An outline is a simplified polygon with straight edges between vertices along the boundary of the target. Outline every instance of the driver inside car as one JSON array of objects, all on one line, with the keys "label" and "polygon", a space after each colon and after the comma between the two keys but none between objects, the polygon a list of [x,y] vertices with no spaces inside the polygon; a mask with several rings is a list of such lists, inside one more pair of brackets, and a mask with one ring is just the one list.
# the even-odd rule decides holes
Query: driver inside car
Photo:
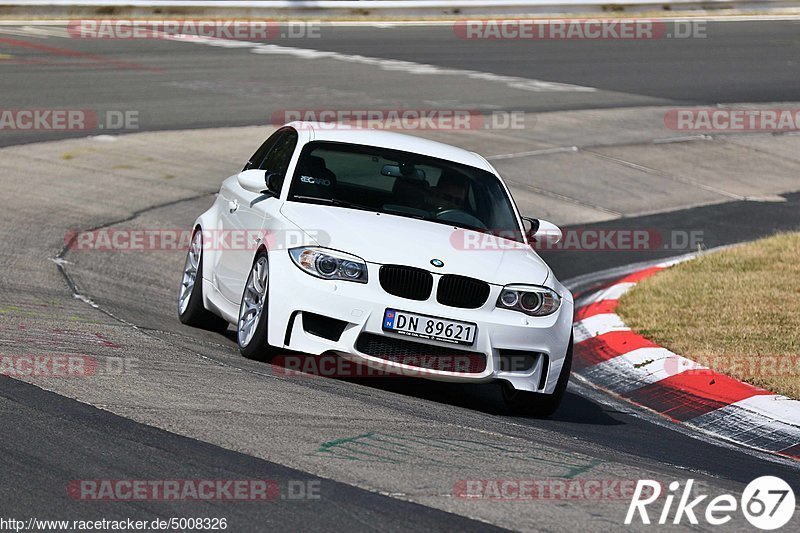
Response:
[{"label": "driver inside car", "polygon": [[468,211],[467,198],[469,187],[468,179],[461,175],[450,172],[443,171],[436,185],[431,188],[432,195],[432,199],[437,210],[441,211],[453,209],[463,211]]}]

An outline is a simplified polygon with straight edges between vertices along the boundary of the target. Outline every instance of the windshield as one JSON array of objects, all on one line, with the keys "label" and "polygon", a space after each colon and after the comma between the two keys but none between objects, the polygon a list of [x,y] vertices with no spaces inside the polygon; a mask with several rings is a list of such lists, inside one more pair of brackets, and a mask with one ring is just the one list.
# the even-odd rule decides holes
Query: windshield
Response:
[{"label": "windshield", "polygon": [[312,142],[303,149],[291,185],[288,200],[367,210],[421,219],[498,235],[519,242],[523,240],[511,202],[498,178],[489,172],[473,167],[413,153],[346,143]]}]

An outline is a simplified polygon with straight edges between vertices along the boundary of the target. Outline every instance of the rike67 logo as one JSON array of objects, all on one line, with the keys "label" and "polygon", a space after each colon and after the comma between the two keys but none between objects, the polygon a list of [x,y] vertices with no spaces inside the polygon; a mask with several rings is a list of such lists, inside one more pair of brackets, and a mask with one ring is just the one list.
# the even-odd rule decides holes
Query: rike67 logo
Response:
[{"label": "rike67 logo", "polygon": [[[651,524],[651,520],[661,525],[669,523],[682,524],[684,519],[693,525],[699,524],[698,517],[704,518],[706,523],[713,525],[722,525],[728,523],[739,510],[751,525],[762,530],[775,530],[789,523],[795,511],[795,495],[790,485],[780,478],[773,476],[763,476],[749,482],[738,501],[732,494],[723,494],[706,501],[709,496],[705,494],[693,494],[694,479],[688,479],[682,489],[680,482],[674,481],[669,484],[667,493],[663,496],[661,484],[654,480],[639,480],[636,487],[624,521],[628,526],[637,518],[644,524]],[[673,503],[677,498],[678,502],[673,511]],[[649,513],[654,511],[655,515],[652,519]]]}]

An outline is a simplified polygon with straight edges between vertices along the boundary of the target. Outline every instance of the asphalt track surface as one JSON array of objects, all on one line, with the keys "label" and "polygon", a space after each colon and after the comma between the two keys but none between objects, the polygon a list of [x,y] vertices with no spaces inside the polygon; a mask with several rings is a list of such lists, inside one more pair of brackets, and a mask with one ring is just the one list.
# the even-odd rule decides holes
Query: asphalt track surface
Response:
[{"label": "asphalt track surface", "polygon": [[[305,62],[245,53],[239,50],[152,40],[66,39],[0,31],[0,52],[4,55],[0,88],[5,108],[80,106],[98,110],[137,110],[141,129],[156,130],[263,124],[281,109],[346,109],[354,104],[371,109],[402,105],[409,108],[441,108],[453,101],[469,109],[539,111],[644,105],[714,104],[730,102],[776,102],[797,100],[800,20],[766,22],[707,22],[703,38],[637,40],[507,41],[467,40],[457,38],[451,26],[374,28],[317,27],[319,38],[277,38],[263,43],[295,48],[323,50],[569,84],[598,89],[591,93],[507,91],[502,85],[483,84],[479,89],[461,80],[411,74],[393,80],[389,86],[382,74],[333,61],[324,69],[308,69]],[[0,146],[64,136],[42,132],[3,132]]]},{"label": "asphalt track surface", "polygon": [[[0,286],[8,304],[29,296],[52,302],[53,312],[42,317],[42,332],[69,325],[111,332],[142,370],[129,389],[113,391],[121,382],[77,384],[62,396],[16,380],[0,378],[2,478],[0,492],[4,516],[60,519],[192,516],[227,516],[232,531],[352,529],[411,530],[489,529],[491,523],[516,529],[584,529],[613,530],[620,525],[626,503],[594,504],[463,502],[441,490],[458,478],[567,478],[557,465],[587,470],[596,478],[636,478],[648,475],[664,480],[696,478],[714,494],[739,490],[754,477],[773,474],[800,488],[798,467],[679,431],[648,414],[607,397],[580,383],[572,383],[560,411],[549,421],[506,416],[493,390],[413,381],[373,380],[308,380],[276,382],[264,364],[239,358],[232,338],[184,328],[174,317],[173,286],[182,261],[180,253],[137,259],[126,255],[68,256],[67,280],[51,264],[42,277],[33,265],[56,256],[60,234],[48,240],[46,227],[109,225],[123,220],[146,227],[182,227],[211,202],[213,175],[188,199],[157,198],[129,216],[105,216],[118,199],[103,208],[103,190],[86,199],[68,190],[42,191],[45,203],[68,202],[70,213],[34,213],[23,223],[26,183],[16,183],[4,201],[2,257],[7,273]],[[531,111],[799,100],[797,22],[708,23],[708,38],[640,43],[604,42],[464,42],[453,39],[451,28],[323,28],[323,39],[279,44],[592,87],[594,92],[532,92],[454,77],[452,82],[338,62],[322,72],[286,55],[262,55],[204,45],[157,41],[103,42],[0,32],[0,53],[9,55],[1,65],[2,108],[77,108],[137,110],[140,131],[261,124],[278,109],[340,107],[435,107],[447,102],[467,107]],[[65,494],[69,480],[90,479],[275,479],[284,490],[290,481],[320,481],[322,498],[304,501],[184,503],[141,501],[133,503],[76,501]],[[798,227],[799,195],[787,194],[784,202],[727,202],[605,222],[602,227],[702,229],[706,246],[723,245]],[[671,254],[668,249],[647,253],[543,252],[561,280]],[[410,435],[411,456],[400,460],[384,450],[374,462],[317,453],[341,435],[363,435],[366,427],[385,440]],[[87,134],[3,132],[0,143],[5,146]],[[37,347],[5,330],[3,338],[27,354]],[[98,309],[72,298],[74,287],[89,293]],[[149,193],[146,187],[130,186],[134,206]],[[4,327],[27,320],[10,310]],[[383,490],[411,486],[419,492]],[[740,516],[732,529],[747,529]],[[286,451],[295,443],[297,458]]]}]

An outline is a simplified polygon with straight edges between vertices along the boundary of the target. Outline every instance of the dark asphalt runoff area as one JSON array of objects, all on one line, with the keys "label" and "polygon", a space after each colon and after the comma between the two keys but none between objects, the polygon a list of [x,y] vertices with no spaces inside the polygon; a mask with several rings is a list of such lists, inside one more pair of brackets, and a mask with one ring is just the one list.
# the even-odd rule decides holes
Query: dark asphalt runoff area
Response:
[{"label": "dark asphalt runoff area", "polygon": [[[490,531],[496,529],[490,525],[413,503],[401,501],[343,484],[321,479],[296,470],[146,426],[24,383],[0,375],[0,411],[3,415],[4,426],[0,449],[4,464],[0,495],[3,499],[3,518],[13,518],[27,522],[29,517],[45,520],[119,520],[169,520],[174,517],[203,517],[224,518],[230,531],[300,530],[317,531],[335,529],[339,530],[446,531]],[[84,501],[67,488],[83,480],[113,480],[117,479],[262,480],[270,484],[265,498],[239,502],[221,501]]]}]

